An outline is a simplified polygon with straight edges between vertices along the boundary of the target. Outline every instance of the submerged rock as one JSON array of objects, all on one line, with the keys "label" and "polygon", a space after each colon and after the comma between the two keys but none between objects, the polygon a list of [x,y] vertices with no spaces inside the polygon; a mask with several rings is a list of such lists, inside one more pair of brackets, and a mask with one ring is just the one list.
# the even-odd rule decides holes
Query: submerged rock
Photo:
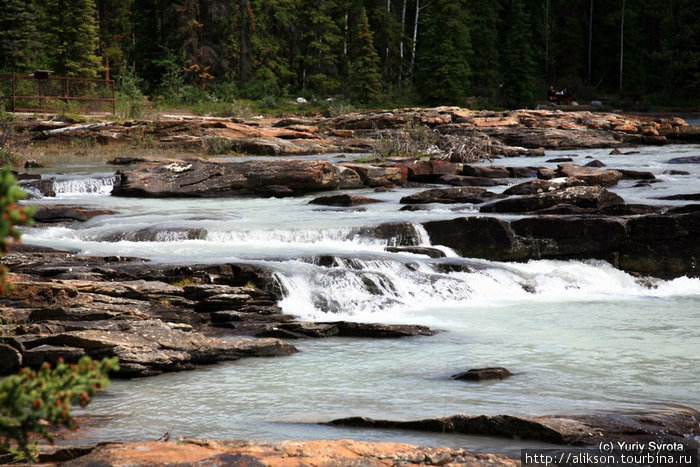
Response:
[{"label": "submerged rock", "polygon": [[489,367],[485,368],[470,369],[464,372],[453,375],[451,379],[469,381],[478,381],[496,379],[505,379],[513,375],[509,370],[503,367]]}]

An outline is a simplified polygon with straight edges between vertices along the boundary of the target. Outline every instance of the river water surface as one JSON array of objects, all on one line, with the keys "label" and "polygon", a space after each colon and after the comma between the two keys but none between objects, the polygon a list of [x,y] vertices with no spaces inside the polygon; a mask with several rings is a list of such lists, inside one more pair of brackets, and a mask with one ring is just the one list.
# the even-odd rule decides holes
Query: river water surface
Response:
[{"label": "river water surface", "polygon": [[[165,263],[250,262],[271,267],[288,293],[280,304],[285,312],[309,320],[345,320],[424,324],[441,331],[436,336],[389,340],[349,339],[304,340],[292,342],[302,352],[286,358],[245,360],[134,381],[116,381],[82,413],[109,416],[105,425],[88,431],[88,441],[156,439],[170,429],[173,437],[238,438],[266,440],[351,438],[462,446],[479,450],[510,450],[535,444],[479,437],[333,428],[314,423],[355,415],[394,419],[413,419],[466,413],[531,415],[662,410],[668,407],[700,407],[700,280],[682,277],[671,281],[639,280],[600,261],[531,261],[527,263],[503,263],[461,258],[442,246],[448,257],[434,260],[422,255],[386,252],[387,241],[374,238],[363,227],[394,221],[420,222],[479,214],[472,205],[445,205],[429,211],[399,211],[398,199],[418,189],[376,193],[367,189],[357,192],[384,201],[359,209],[329,209],[307,204],[314,196],[279,199],[135,199],[110,197],[114,167],[95,162],[72,162],[40,170],[56,178],[57,197],[37,200],[44,204],[68,204],[119,211],[117,215],[98,217],[76,226],[27,229],[22,239],[25,243],[106,255],[138,256]],[[495,161],[498,165],[541,166],[548,158],[570,156],[582,166],[594,157],[611,167],[650,171],[662,182],[639,188],[634,181],[624,181],[613,189],[629,203],[681,205],[683,201],[660,201],[659,196],[700,192],[700,165],[667,163],[672,158],[700,155],[700,145],[641,147],[639,153],[611,156],[608,149],[548,152],[544,158],[519,158]],[[473,384],[450,380],[453,373],[484,366],[505,366],[516,374],[508,380]],[[469,264],[472,272],[445,272],[440,263]],[[314,259],[320,255],[335,256],[335,267],[320,267]],[[418,225],[421,244],[429,246],[431,241]],[[670,170],[689,172],[671,176]]]}]

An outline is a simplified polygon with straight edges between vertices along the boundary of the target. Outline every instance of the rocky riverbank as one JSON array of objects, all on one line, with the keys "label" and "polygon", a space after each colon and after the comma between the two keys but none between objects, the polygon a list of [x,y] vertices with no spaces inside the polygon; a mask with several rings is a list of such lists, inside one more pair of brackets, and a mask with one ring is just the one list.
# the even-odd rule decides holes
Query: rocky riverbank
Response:
[{"label": "rocky riverbank", "polygon": [[334,117],[246,118],[222,118],[162,115],[157,120],[109,121],[74,124],[54,118],[21,120],[12,124],[12,137],[18,150],[27,146],[41,147],[57,143],[79,142],[81,147],[93,144],[99,146],[122,145],[142,151],[171,149],[180,152],[215,154],[242,154],[289,156],[348,152],[371,153],[378,141],[415,139],[418,135],[432,152],[456,159],[523,155],[546,149],[589,148],[700,141],[700,132],[680,118],[661,116],[635,116],[618,113],[548,110],[478,111],[454,107],[439,107],[430,109],[416,108],[352,113]]}]

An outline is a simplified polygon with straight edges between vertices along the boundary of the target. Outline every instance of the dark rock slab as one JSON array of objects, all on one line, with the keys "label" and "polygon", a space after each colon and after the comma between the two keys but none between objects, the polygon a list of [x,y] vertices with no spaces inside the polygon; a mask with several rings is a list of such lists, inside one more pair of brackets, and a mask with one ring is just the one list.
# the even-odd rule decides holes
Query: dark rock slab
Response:
[{"label": "dark rock slab", "polygon": [[484,368],[469,369],[465,372],[459,373],[451,376],[454,380],[473,381],[477,381],[497,379],[506,379],[513,375],[509,370],[503,367],[488,367]]},{"label": "dark rock slab", "polygon": [[534,212],[561,204],[569,204],[583,208],[602,209],[612,205],[624,204],[624,200],[618,195],[607,190],[600,186],[571,186],[564,189],[502,199],[481,207],[480,212],[516,213]]},{"label": "dark rock slab", "polygon": [[673,158],[667,161],[667,163],[672,164],[700,164],[700,156],[685,156],[683,157]]},{"label": "dark rock slab", "polygon": [[69,206],[52,205],[50,206],[36,206],[33,217],[36,223],[50,223],[48,224],[74,221],[83,222],[100,215],[108,215],[115,214],[115,211],[103,209],[91,209]]},{"label": "dark rock slab", "polygon": [[307,161],[299,160],[224,162],[192,158],[180,161],[148,162],[121,169],[118,173],[121,177],[121,183],[114,187],[113,195],[136,197],[217,197],[255,194],[256,190],[262,190],[271,186],[284,186],[295,194],[336,189],[340,181],[337,168],[327,161]]},{"label": "dark rock slab", "polygon": [[601,441],[617,441],[636,442],[655,441],[659,443],[679,443],[696,449],[700,444],[694,437],[698,434],[697,420],[700,414],[692,409],[670,409],[665,412],[633,414],[606,414],[526,417],[506,415],[464,415],[408,421],[377,420],[365,417],[351,417],[329,421],[327,425],[383,429],[404,429],[431,432],[454,433],[532,440],[565,445],[586,446],[598,446]]},{"label": "dark rock slab", "polygon": [[436,248],[414,246],[411,247],[386,247],[385,250],[389,252],[402,253],[402,252],[428,256],[432,258],[439,258],[447,256],[443,251]]},{"label": "dark rock slab", "polygon": [[432,182],[436,181],[441,177],[445,175],[455,175],[459,173],[462,167],[460,164],[439,160],[417,160],[403,164],[407,167],[407,179],[411,181],[426,182]]},{"label": "dark rock slab", "polygon": [[475,177],[494,178],[507,178],[511,175],[509,171],[506,167],[500,166],[492,166],[470,165],[464,165],[461,175],[471,176]]},{"label": "dark rock slab", "polygon": [[458,175],[443,175],[436,180],[436,183],[438,183],[456,186],[495,186],[508,184],[505,180],[483,177],[477,177]]},{"label": "dark rock slab", "polygon": [[597,168],[604,167],[607,165],[601,161],[595,159],[591,161],[584,165],[584,167],[592,167]]},{"label": "dark rock slab", "polygon": [[529,167],[507,167],[508,172],[510,178],[533,178],[537,176],[537,169]]},{"label": "dark rock slab", "polygon": [[583,186],[587,184],[583,181],[576,178],[559,178],[550,180],[536,179],[524,182],[510,187],[503,192],[506,195],[527,195],[554,191],[573,186]]},{"label": "dark rock slab", "polygon": [[499,196],[482,188],[476,187],[459,187],[457,188],[443,188],[431,189],[403,197],[400,201],[401,204],[421,204],[436,203],[447,204],[466,203],[479,204]]},{"label": "dark rock slab", "polygon": [[84,356],[85,352],[82,348],[62,346],[42,345],[26,350],[23,355],[25,365],[33,367],[39,367],[45,362],[55,365],[61,359],[68,363],[76,363],[80,358]]},{"label": "dark rock slab", "polygon": [[700,193],[690,193],[686,194],[680,194],[661,197],[660,197],[656,199],[667,200],[681,200],[696,201],[700,200]]},{"label": "dark rock slab", "polygon": [[346,206],[348,207],[376,203],[382,201],[364,196],[349,194],[341,194],[339,195],[333,195],[316,198],[310,201],[309,204],[332,206]]}]

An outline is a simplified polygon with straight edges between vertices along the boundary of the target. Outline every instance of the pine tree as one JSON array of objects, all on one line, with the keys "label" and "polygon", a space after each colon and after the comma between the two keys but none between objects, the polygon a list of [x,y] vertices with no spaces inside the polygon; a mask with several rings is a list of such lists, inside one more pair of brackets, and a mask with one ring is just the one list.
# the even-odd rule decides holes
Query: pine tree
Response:
[{"label": "pine tree", "polygon": [[491,0],[472,0],[469,4],[469,10],[471,19],[470,26],[470,35],[473,52],[473,56],[470,62],[471,68],[471,90],[473,94],[490,98],[495,98],[500,83],[499,60],[498,34],[500,10],[498,3]]},{"label": "pine tree", "polygon": [[358,33],[351,45],[351,54],[349,74],[349,83],[351,91],[360,101],[366,103],[374,100],[378,97],[381,86],[380,59],[373,42],[373,34],[371,30],[365,9],[361,8],[358,24]]},{"label": "pine tree", "polygon": [[466,0],[441,0],[430,4],[423,17],[422,34],[419,39],[417,56],[416,85],[422,97],[430,104],[463,104],[468,95],[471,71],[469,63],[472,53],[469,28],[470,20]]},{"label": "pine tree", "polygon": [[532,45],[530,19],[524,8],[522,0],[507,0],[509,5],[506,9],[505,22],[502,28],[504,35],[501,58],[503,82],[501,91],[502,105],[511,108],[521,108],[530,106],[534,104],[535,72]]},{"label": "pine tree", "polygon": [[134,0],[96,0],[98,16],[100,52],[104,61],[105,79],[111,78],[111,73],[122,74],[126,69],[126,56],[132,50],[131,37],[132,30],[131,13]]},{"label": "pine tree", "polygon": [[50,60],[57,75],[63,75],[73,77],[96,77],[101,69],[101,61],[97,54],[99,42],[95,0],[47,0],[45,4],[49,41],[45,43]]},{"label": "pine tree", "polygon": [[40,51],[40,44],[37,40],[36,18],[32,2],[25,0],[4,0],[3,5],[0,9],[0,71],[15,72],[28,72],[33,70],[38,63]]}]

